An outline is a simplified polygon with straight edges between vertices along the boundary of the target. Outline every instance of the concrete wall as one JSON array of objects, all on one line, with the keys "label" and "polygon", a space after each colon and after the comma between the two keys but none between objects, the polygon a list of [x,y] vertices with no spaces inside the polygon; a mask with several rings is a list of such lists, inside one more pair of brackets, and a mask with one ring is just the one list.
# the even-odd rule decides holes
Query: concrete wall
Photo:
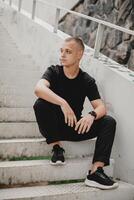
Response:
[{"label": "concrete wall", "polygon": [[[134,108],[133,104],[134,100],[134,74],[120,66],[117,66],[115,62],[108,60],[106,61],[105,57],[100,58],[100,60],[92,59],[92,54],[93,52],[88,48],[84,55],[81,67],[89,73],[96,78],[99,89],[103,99],[105,102],[110,114],[116,118],[117,122],[117,129],[113,152],[113,155],[115,159],[115,176],[123,180],[134,184],[134,161],[133,157],[134,147],[134,131],[133,118]],[[33,56],[34,59],[46,68],[51,64],[55,64],[60,61],[58,61],[58,50],[65,36],[60,32],[57,34],[52,33],[52,29],[47,24],[45,29],[40,25],[30,20],[26,17],[21,15],[10,9],[4,8],[0,11],[1,13],[0,20],[5,26],[8,30],[11,35],[17,42],[22,51]],[[86,101],[85,112],[89,111]],[[44,26],[46,24],[41,24]]]},{"label": "concrete wall", "polygon": [[[38,17],[44,20],[48,23],[51,23],[49,24],[53,25],[55,21],[56,8],[42,3],[41,2],[37,2],[36,15]],[[72,1],[64,0],[55,0],[57,1],[51,0],[44,0],[44,2],[48,2],[49,3],[57,6],[57,5],[65,8],[70,9],[79,1],[77,0],[70,0]],[[22,0],[22,9],[23,9],[31,13],[33,0]],[[12,1],[14,5],[18,5],[18,0],[12,0]],[[65,11],[61,11],[60,17],[64,16],[66,13]]]},{"label": "concrete wall", "polygon": [[133,157],[134,147],[134,127],[133,122],[134,108],[133,103],[134,105],[134,83],[133,78],[129,81],[128,77],[124,77],[124,73],[123,75],[121,74],[125,72],[120,72],[116,70],[112,70],[108,65],[104,65],[103,62],[96,60],[92,60],[90,64],[89,71],[87,68],[87,71],[95,77],[98,82],[98,85],[100,89],[102,95],[110,114],[116,118],[117,122],[117,129],[116,134],[113,151],[113,155],[115,159],[115,176],[116,176],[122,180],[133,183],[134,185],[134,161]]}]

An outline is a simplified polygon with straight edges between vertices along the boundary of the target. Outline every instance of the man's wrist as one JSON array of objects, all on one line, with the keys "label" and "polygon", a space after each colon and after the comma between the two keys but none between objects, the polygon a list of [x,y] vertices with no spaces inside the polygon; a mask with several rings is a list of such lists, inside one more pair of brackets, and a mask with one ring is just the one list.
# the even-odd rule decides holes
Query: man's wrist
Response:
[{"label": "man's wrist", "polygon": [[60,99],[59,106],[62,106],[67,103],[66,102],[64,99]]},{"label": "man's wrist", "polygon": [[97,117],[97,113],[95,111],[91,111],[87,114],[89,114],[94,117],[95,120]]}]

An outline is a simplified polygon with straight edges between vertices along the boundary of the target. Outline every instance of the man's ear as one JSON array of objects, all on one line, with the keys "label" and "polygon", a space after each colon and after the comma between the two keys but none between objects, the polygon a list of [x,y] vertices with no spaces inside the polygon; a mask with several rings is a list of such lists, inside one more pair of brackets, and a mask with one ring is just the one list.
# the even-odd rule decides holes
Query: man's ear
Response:
[{"label": "man's ear", "polygon": [[79,50],[78,53],[78,58],[81,59],[82,57],[84,52],[82,51],[84,50]]}]

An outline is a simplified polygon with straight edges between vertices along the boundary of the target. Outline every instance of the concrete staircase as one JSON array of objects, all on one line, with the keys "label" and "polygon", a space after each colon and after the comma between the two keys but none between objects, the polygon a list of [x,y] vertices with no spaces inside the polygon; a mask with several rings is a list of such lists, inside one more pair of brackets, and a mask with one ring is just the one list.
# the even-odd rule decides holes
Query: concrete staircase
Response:
[{"label": "concrete staircase", "polygon": [[[92,199],[99,200],[113,200],[113,198],[120,200],[134,200],[134,186],[126,183],[120,182],[120,186],[118,189],[109,191],[102,191],[97,189],[86,187],[83,182],[64,184],[58,184],[48,185],[49,182],[56,181],[71,180],[84,179],[91,163],[91,159],[94,151],[95,140],[86,141],[73,143],[74,142],[64,142],[64,147],[66,151],[67,163],[65,166],[51,166],[49,163],[49,157],[51,154],[51,149],[46,143],[45,138],[42,137],[38,130],[34,115],[32,106],[36,98],[33,93],[34,87],[41,75],[40,68],[35,64],[30,56],[26,55],[22,55],[5,28],[3,26],[0,22],[0,189],[0,200],[25,200],[53,200],[60,199],[71,200],[75,199],[79,200],[83,199],[88,200]],[[114,162],[111,158],[111,165],[104,170],[111,176],[113,175]],[[26,157],[27,160],[9,161],[14,157],[18,158]],[[37,157],[33,160],[28,160],[28,157]],[[44,156],[44,159],[36,158],[40,156]]]},{"label": "concrete staircase", "polygon": [[98,189],[86,187],[83,183],[67,184],[58,185],[42,186],[38,186],[21,188],[6,189],[1,190],[0,195],[0,199],[3,200],[58,200],[86,200],[112,200],[114,199],[119,200],[117,199],[124,200],[133,200],[134,194],[132,191],[134,188],[132,185],[121,182],[120,181],[120,186],[118,189],[109,191],[103,191]]}]

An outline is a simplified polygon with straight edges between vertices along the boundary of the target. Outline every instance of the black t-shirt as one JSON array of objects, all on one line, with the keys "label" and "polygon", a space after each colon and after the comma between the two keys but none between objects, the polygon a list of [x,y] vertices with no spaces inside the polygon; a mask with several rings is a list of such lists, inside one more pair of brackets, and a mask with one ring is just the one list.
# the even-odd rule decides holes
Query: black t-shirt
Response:
[{"label": "black t-shirt", "polygon": [[50,89],[55,93],[66,100],[69,104],[77,116],[81,116],[81,113],[83,109],[83,106],[86,95],[90,101],[97,100],[95,99],[100,99],[100,95],[98,91],[98,89],[95,82],[95,79],[81,69],[80,69],[78,74],[76,78],[70,79],[64,74],[63,66],[56,65],[56,66],[53,65],[47,68],[47,69],[41,78],[44,79],[48,80],[50,83]]}]

